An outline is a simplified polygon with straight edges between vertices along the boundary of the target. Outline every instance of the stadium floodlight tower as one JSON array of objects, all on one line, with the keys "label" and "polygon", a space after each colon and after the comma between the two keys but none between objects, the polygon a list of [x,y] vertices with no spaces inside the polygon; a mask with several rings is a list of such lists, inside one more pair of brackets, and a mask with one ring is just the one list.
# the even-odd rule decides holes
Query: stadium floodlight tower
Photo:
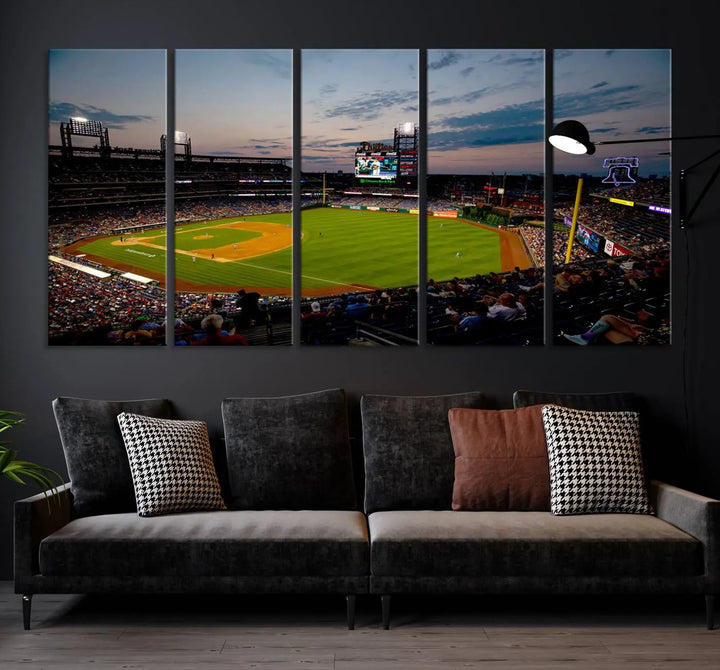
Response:
[{"label": "stadium floodlight tower", "polygon": [[63,122],[60,125],[61,142],[62,146],[61,152],[63,157],[70,159],[73,155],[72,135],[100,138],[99,139],[99,154],[104,157],[109,157],[111,152],[108,129],[104,127],[100,121],[89,120],[82,117],[71,117],[67,123]]},{"label": "stadium floodlight tower", "polygon": [[[191,138],[187,132],[175,130],[174,135],[174,147],[183,146],[184,148],[183,152],[184,160],[189,164],[192,160]],[[167,135],[163,134],[161,137],[161,151],[164,156],[167,145]]]},{"label": "stadium floodlight tower", "polygon": [[415,123],[411,122],[402,122],[394,129],[394,150],[399,152],[406,151],[417,151],[418,143],[418,129]]},{"label": "stadium floodlight tower", "polygon": [[418,135],[418,127],[414,122],[408,121],[397,125],[394,132],[394,150],[397,152],[399,161],[399,176],[404,177],[417,177]]}]

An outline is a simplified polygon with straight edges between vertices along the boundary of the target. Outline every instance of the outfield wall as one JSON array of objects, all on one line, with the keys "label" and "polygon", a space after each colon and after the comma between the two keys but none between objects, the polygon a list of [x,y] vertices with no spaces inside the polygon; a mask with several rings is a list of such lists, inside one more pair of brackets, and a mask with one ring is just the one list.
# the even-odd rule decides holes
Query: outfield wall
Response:
[{"label": "outfield wall", "polygon": [[[411,209],[358,205],[348,205],[330,204],[326,207],[337,209],[345,209],[365,211],[376,211],[392,213],[398,213],[419,214],[420,210],[416,208]],[[428,210],[426,215],[442,218],[458,218],[458,214],[457,210],[436,211]]]}]

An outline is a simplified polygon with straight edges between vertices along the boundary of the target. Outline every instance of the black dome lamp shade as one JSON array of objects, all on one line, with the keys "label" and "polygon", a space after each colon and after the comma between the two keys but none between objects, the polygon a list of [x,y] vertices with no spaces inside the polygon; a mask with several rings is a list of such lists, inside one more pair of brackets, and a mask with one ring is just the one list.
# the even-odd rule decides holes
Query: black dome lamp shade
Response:
[{"label": "black dome lamp shade", "polygon": [[553,146],[565,152],[578,155],[583,154],[591,155],[595,153],[595,145],[590,141],[588,129],[581,122],[574,120],[566,120],[556,125],[548,139]]}]

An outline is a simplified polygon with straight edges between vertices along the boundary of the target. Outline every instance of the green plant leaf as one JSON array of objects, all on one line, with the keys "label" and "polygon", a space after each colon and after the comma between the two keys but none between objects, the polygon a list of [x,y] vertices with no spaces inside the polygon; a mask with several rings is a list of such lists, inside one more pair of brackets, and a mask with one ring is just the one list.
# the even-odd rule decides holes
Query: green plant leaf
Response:
[{"label": "green plant leaf", "polygon": [[13,472],[9,471],[5,471],[7,472],[3,473],[6,477],[17,483],[23,484],[23,485],[27,483],[24,481]]},{"label": "green plant leaf", "polygon": [[0,473],[4,472],[7,466],[16,458],[17,454],[14,450],[8,449],[3,449],[0,453]]},{"label": "green plant leaf", "polygon": [[[51,511],[51,499],[47,492],[58,493],[58,489],[63,483],[63,478],[59,473],[52,469],[23,459],[19,459],[17,451],[6,446],[7,442],[0,441],[0,475],[16,483],[25,485],[27,479],[31,480],[40,485],[47,501],[49,511]],[[21,423],[25,420],[20,412],[7,410],[0,410],[0,433]]]}]

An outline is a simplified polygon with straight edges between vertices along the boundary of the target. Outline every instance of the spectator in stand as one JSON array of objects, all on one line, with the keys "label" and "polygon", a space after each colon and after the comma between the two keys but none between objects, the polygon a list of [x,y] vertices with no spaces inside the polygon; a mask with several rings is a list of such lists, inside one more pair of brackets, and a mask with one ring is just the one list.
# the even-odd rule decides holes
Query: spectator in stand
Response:
[{"label": "spectator in stand", "polygon": [[621,317],[609,314],[601,316],[587,332],[575,335],[569,334],[563,334],[564,338],[573,343],[582,346],[586,346],[600,337],[613,344],[636,344],[640,345],[657,344],[669,344],[670,328],[668,324],[660,321],[652,314],[644,310],[638,310],[635,323]]},{"label": "spectator in stand", "polygon": [[147,319],[146,317],[139,317],[134,319],[130,326],[129,330],[126,331],[124,335],[124,340],[127,342],[131,342],[134,344],[142,344],[143,342],[148,341],[153,337],[152,331],[146,327]]},{"label": "spectator in stand", "polygon": [[458,325],[457,331],[462,335],[466,335],[470,333],[478,333],[486,329],[488,316],[488,307],[486,303],[482,302],[478,302],[474,309],[464,314]]},{"label": "spectator in stand", "polygon": [[519,294],[517,300],[518,304],[522,306],[525,310],[526,318],[531,319],[535,317],[538,313],[538,309],[532,301],[528,293],[523,292]]},{"label": "spectator in stand", "polygon": [[201,327],[205,334],[204,338],[193,340],[190,344],[194,346],[201,345],[213,346],[244,345],[248,344],[243,336],[232,332],[224,335],[222,331],[224,323],[222,316],[218,314],[210,314],[203,319],[201,323]]},{"label": "spectator in stand", "polygon": [[573,282],[573,273],[570,266],[565,266],[559,273],[555,275],[554,284],[555,290],[562,293],[567,293],[569,292]]},{"label": "spectator in stand", "polygon": [[499,297],[488,309],[488,318],[509,322],[525,318],[526,314],[525,307],[520,303],[518,303],[515,297],[512,293],[502,293]]},{"label": "spectator in stand", "polygon": [[309,325],[320,323],[324,323],[327,315],[327,312],[323,310],[319,302],[313,301],[311,304],[311,311],[301,316],[301,321],[303,325]]},{"label": "spectator in stand", "polygon": [[254,291],[246,292],[244,288],[238,289],[235,306],[239,313],[235,317],[236,327],[246,327],[254,325],[261,320],[261,316],[259,308],[259,301],[261,297],[259,293]]},{"label": "spectator in stand", "polygon": [[302,341],[307,344],[320,344],[323,335],[328,322],[328,312],[324,311],[318,301],[311,302],[311,311],[301,316],[301,323]]},{"label": "spectator in stand", "polygon": [[355,295],[351,295],[347,297],[348,303],[345,309],[345,313],[352,318],[363,318],[369,313],[369,305],[365,296],[361,295],[357,296]]}]

